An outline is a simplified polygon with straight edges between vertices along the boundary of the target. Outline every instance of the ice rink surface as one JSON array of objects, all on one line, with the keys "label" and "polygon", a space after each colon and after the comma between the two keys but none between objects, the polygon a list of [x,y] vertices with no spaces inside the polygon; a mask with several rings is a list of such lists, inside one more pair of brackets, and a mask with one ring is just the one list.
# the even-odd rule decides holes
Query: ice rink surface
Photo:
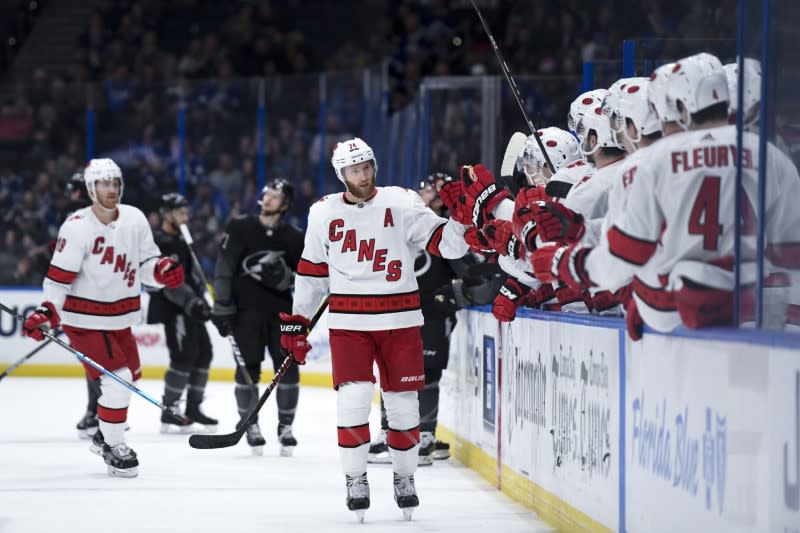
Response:
[{"label": "ice rink surface", "polygon": [[[261,425],[267,444],[262,457],[252,456],[244,438],[235,448],[196,451],[188,446],[188,435],[160,435],[160,410],[134,394],[129,412],[128,443],[140,457],[139,477],[133,479],[109,478],[104,461],[88,451],[89,441],[78,439],[75,425],[85,410],[86,388],[82,379],[18,378],[11,376],[0,382],[0,533],[84,533],[88,531],[123,533],[170,532],[214,533],[277,532],[383,532],[408,531],[478,533],[553,532],[533,512],[521,507],[453,458],[420,468],[415,477],[421,504],[410,523],[404,520],[392,497],[391,466],[368,465],[372,502],[362,526],[345,506],[345,481],[340,469],[336,443],[335,394],[333,390],[303,387],[293,431],[299,442],[293,458],[280,457],[276,437],[276,407],[272,397],[262,410]],[[232,382],[210,383],[204,408],[209,415],[220,419],[220,433],[232,432],[237,417]],[[139,387],[155,398],[161,398],[162,382],[144,380]],[[371,415],[373,436],[379,426],[375,406]]]}]

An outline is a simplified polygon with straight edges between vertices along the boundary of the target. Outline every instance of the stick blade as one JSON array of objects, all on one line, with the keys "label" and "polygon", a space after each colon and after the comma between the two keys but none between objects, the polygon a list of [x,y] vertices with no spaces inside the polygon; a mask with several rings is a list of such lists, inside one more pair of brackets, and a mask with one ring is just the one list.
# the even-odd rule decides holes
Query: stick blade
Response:
[{"label": "stick blade", "polygon": [[527,137],[524,133],[519,132],[515,132],[511,137],[505,151],[501,167],[501,176],[513,176],[517,160],[525,144]]},{"label": "stick blade", "polygon": [[189,437],[189,444],[192,448],[199,449],[214,449],[231,447],[236,445],[241,439],[245,431],[238,431],[228,434],[220,435],[194,434]]}]

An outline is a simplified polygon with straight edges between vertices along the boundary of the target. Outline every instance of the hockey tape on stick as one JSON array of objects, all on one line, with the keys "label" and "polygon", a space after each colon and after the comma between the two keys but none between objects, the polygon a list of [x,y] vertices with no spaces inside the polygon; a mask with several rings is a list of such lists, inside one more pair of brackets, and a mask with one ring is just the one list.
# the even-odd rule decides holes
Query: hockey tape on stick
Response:
[{"label": "hockey tape on stick", "polygon": [[[295,363],[290,353],[284,360],[270,383],[262,394],[257,403],[243,420],[237,425],[237,429],[232,433],[220,435],[196,434],[190,436],[189,440],[189,444],[192,448],[199,449],[214,449],[231,447],[235,445],[239,442],[246,431],[246,429],[266,402],[272,392],[276,387],[290,366]],[[308,333],[312,330],[327,307],[328,298],[326,297],[321,303],[310,322]]]},{"label": "hockey tape on stick", "polygon": [[[154,405],[160,408],[162,412],[169,414],[176,421],[185,425],[189,423],[188,419],[173,409],[155,399],[131,383],[106,369],[101,365],[95,361],[74,348],[59,338],[48,330],[42,329],[43,335],[68,351],[74,355],[81,361],[87,364],[102,373],[108,376],[119,384],[125,387]],[[10,314],[20,321],[24,322],[25,318],[17,313],[13,310],[0,302],[0,309]]]}]

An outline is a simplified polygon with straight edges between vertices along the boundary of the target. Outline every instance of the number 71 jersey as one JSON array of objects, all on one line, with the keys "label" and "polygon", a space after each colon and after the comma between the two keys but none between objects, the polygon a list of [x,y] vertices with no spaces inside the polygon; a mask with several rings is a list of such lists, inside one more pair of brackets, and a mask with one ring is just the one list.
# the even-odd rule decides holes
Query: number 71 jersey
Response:
[{"label": "number 71 jersey", "polygon": [[[736,191],[736,170],[737,154],[736,131],[734,125],[678,133],[666,137],[656,143],[645,161],[625,173],[624,211],[608,231],[609,248],[613,255],[633,265],[640,266],[648,262],[660,242],[664,249],[659,255],[658,276],[668,276],[677,263],[686,260],[715,264],[719,266],[732,265],[735,242],[734,220],[736,199],[740,200],[742,257],[745,262],[755,259],[756,241],[756,203],[758,187],[758,137],[744,132],[742,155],[742,182],[743,194]],[[774,146],[768,144],[765,233],[767,258],[776,265],[792,268],[800,267],[800,211],[794,205],[800,191],[800,179],[793,163]]]}]

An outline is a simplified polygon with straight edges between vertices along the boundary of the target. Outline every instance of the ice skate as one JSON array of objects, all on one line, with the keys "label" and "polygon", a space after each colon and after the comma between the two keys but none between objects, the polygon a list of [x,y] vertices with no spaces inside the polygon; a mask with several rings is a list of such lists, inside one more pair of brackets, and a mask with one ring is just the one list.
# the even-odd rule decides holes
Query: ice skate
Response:
[{"label": "ice skate", "polygon": [[87,410],[83,418],[78,423],[76,427],[80,439],[90,439],[97,433],[99,426],[99,421],[95,412]]},{"label": "ice skate", "polygon": [[347,491],[346,504],[349,510],[353,511],[360,523],[364,523],[365,519],[365,510],[370,507],[370,493],[368,481],[366,473],[359,476],[353,477],[346,475]]},{"label": "ice skate", "polygon": [[251,446],[251,454],[258,456],[263,456],[263,449],[266,442],[257,423],[253,423],[246,428],[246,437],[248,445]]},{"label": "ice skate", "polygon": [[280,445],[281,446],[280,455],[284,457],[291,457],[297,444],[297,441],[292,432],[292,426],[290,425],[278,424],[277,433]]},{"label": "ice skate", "polygon": [[450,458],[450,444],[446,442],[437,439],[435,442],[435,446],[433,454],[433,460],[444,460]]},{"label": "ice skate", "polygon": [[[167,411],[163,411],[161,417],[161,425],[160,434],[167,434],[173,433],[186,434],[193,432],[192,423],[190,419],[186,418],[182,421],[178,421],[171,415]],[[175,412],[179,412],[176,404],[174,405],[169,405]]]},{"label": "ice skate", "polygon": [[138,467],[139,463],[136,453],[124,443],[113,446],[109,446],[104,440],[102,433],[99,429],[94,436],[90,451],[102,457],[107,465],[109,475],[115,477],[136,477],[138,474]]},{"label": "ice skate", "polygon": [[414,508],[419,505],[419,501],[415,487],[414,476],[401,476],[394,472],[394,498],[398,506],[401,510],[406,520],[411,520]]},{"label": "ice skate", "polygon": [[203,413],[199,403],[191,402],[187,402],[187,405],[185,415],[191,423],[194,423],[202,426],[202,431],[206,433],[216,433],[218,429],[218,420],[210,417]]},{"label": "ice skate", "polygon": [[420,444],[418,454],[418,466],[430,466],[433,462],[433,456],[435,449],[435,438],[432,432],[421,432]]},{"label": "ice skate", "polygon": [[391,458],[386,439],[387,435],[386,430],[381,430],[380,436],[370,444],[367,461],[368,463],[377,464],[391,464]]}]

